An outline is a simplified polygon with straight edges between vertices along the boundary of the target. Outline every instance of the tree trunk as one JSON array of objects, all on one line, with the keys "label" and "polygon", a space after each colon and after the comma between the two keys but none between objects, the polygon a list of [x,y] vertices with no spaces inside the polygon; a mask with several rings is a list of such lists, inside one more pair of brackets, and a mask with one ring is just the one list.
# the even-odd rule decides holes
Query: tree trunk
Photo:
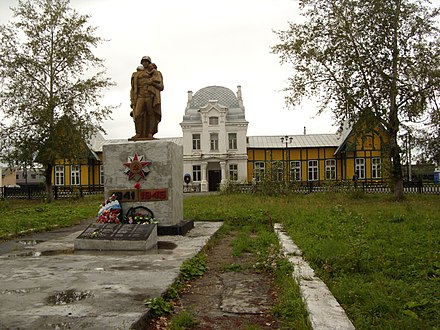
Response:
[{"label": "tree trunk", "polygon": [[401,200],[404,196],[403,182],[403,178],[401,162],[400,149],[397,142],[397,130],[391,133],[390,140],[390,146],[391,166],[391,170],[392,188],[394,196],[397,200]]},{"label": "tree trunk", "polygon": [[390,100],[389,131],[390,154],[392,163],[391,174],[394,195],[397,200],[402,199],[404,194],[403,187],[403,178],[401,164],[400,149],[397,138],[400,126],[400,122],[398,116],[397,96],[398,92],[397,84],[398,76],[398,61],[399,57],[398,38],[398,34],[400,14],[400,0],[396,0],[396,8],[394,18],[394,27],[392,51],[392,73],[390,89]]},{"label": "tree trunk", "polygon": [[54,199],[52,183],[52,173],[53,165],[49,164],[46,165],[45,174],[45,185],[48,198],[48,202],[52,202]]}]

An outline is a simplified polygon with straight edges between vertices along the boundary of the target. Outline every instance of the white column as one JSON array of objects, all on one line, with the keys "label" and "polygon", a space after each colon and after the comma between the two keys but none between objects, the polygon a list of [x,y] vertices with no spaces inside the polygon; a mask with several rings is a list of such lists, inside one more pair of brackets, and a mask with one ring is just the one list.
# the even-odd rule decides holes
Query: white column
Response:
[{"label": "white column", "polygon": [[224,184],[226,181],[226,162],[222,161],[224,162],[220,162],[221,172],[221,184]]},{"label": "white column", "polygon": [[202,162],[201,165],[201,191],[204,192],[205,192],[209,190],[208,183],[207,178],[206,180],[207,174],[207,167],[208,163],[206,162]]}]

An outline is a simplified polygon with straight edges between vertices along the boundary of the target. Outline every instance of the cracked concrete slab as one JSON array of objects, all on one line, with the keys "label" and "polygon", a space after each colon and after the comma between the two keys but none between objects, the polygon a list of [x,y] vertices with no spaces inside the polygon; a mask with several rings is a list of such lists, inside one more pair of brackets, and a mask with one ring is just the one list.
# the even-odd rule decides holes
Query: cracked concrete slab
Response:
[{"label": "cracked concrete slab", "polygon": [[24,243],[7,243],[8,247],[0,248],[0,329],[128,329],[144,317],[147,311],[143,303],[145,299],[162,295],[178,276],[182,262],[196,255],[222,224],[218,222],[195,222],[195,227],[185,236],[159,236],[157,250],[144,252],[130,251],[73,251],[74,240],[81,232],[81,228],[74,233],[64,229],[62,235],[46,233],[32,235],[29,239],[21,238]]}]

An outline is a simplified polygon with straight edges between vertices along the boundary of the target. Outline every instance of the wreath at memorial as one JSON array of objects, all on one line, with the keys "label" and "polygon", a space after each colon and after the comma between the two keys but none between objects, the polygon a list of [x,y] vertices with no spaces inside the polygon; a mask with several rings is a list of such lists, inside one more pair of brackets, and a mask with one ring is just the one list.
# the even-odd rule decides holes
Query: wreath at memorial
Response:
[{"label": "wreath at memorial", "polygon": [[121,215],[122,209],[120,204],[115,195],[113,195],[103,202],[98,212],[98,214],[96,222],[99,223],[116,223],[118,224],[122,222],[121,219]]},{"label": "wreath at memorial", "polygon": [[152,211],[146,207],[142,206],[138,206],[136,207],[132,207],[129,209],[124,217],[124,223],[129,224],[155,224],[159,222],[154,218],[154,215]]}]

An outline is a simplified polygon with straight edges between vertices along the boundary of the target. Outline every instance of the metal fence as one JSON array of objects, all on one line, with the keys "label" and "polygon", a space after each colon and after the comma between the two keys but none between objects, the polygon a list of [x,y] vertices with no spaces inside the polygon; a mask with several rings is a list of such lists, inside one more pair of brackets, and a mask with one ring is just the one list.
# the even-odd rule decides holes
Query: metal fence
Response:
[{"label": "metal fence", "polygon": [[[0,199],[42,199],[47,198],[47,192],[43,186],[30,186],[12,187],[0,187]],[[62,186],[53,186],[53,193],[55,199],[66,198],[71,198],[82,197],[85,195],[99,194],[103,193],[103,187],[97,186],[72,186],[68,187]]]},{"label": "metal fence", "polygon": [[[337,192],[344,192],[361,191],[365,193],[391,193],[391,188],[387,183],[347,182],[330,183],[326,182],[311,182],[299,184],[290,184],[286,186],[283,182],[275,183],[270,187],[276,195],[276,191],[296,193]],[[20,187],[0,187],[0,199],[43,199],[48,197],[44,187],[40,186],[24,186]],[[85,195],[100,194],[105,190],[102,186],[73,186],[69,187],[61,186],[53,186],[54,199],[67,198],[77,198]],[[404,192],[409,193],[440,194],[440,184],[417,182],[404,182]],[[228,189],[232,192],[250,193],[261,192],[268,188],[259,183],[254,184],[242,183],[228,183]],[[194,193],[201,192],[200,184],[183,185],[183,193]]]},{"label": "metal fence", "polygon": [[[276,193],[277,192],[304,193],[302,194],[321,192],[347,192],[360,191],[366,193],[391,193],[392,190],[389,184],[383,182],[379,183],[357,182],[316,182],[299,183],[295,184],[286,184],[282,182],[273,182],[269,185],[260,183],[252,184],[245,184],[241,183],[237,184],[228,183],[228,190],[236,192],[249,193],[262,192],[268,189]],[[440,194],[440,184],[417,182],[404,182],[404,193],[409,193]]]},{"label": "metal fence", "polygon": [[183,192],[186,193],[190,193],[201,192],[201,184],[189,183],[191,184],[185,184],[183,187]]}]

